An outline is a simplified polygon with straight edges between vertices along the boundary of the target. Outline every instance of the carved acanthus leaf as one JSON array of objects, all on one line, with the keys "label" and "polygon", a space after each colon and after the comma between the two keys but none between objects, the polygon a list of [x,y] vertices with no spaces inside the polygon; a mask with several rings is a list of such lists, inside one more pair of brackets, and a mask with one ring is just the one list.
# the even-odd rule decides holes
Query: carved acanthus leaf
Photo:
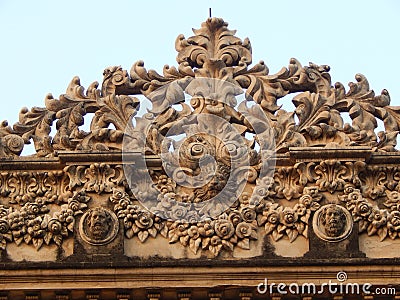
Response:
[{"label": "carved acanthus leaf", "polygon": [[239,61],[249,64],[251,63],[251,46],[248,38],[243,41],[234,36],[235,31],[228,30],[226,22],[219,18],[209,18],[206,22],[202,23],[202,27],[197,30],[193,30],[195,36],[185,39],[183,35],[178,36],[175,45],[176,50],[178,51],[177,62],[180,64],[187,63],[194,68],[201,68],[213,61],[219,61],[223,62],[225,66],[233,66],[238,65]]}]

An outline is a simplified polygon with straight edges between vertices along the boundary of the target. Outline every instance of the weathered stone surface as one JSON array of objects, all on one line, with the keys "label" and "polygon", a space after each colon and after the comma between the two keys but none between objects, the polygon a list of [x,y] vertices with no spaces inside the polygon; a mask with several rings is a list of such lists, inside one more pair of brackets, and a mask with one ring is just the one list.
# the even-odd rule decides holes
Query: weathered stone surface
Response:
[{"label": "weathered stone surface", "polygon": [[[105,69],[101,88],[96,81],[84,92],[78,77],[73,78],[65,93],[57,99],[48,94],[43,108],[21,109],[19,122],[10,127],[5,121],[0,128],[0,229],[1,275],[10,276],[0,287],[9,289],[13,299],[21,299],[18,289],[70,289],[72,299],[120,298],[135,296],[159,299],[161,295],[157,288],[162,288],[165,298],[221,298],[219,290],[179,291],[182,287],[205,288],[229,285],[248,287],[251,294],[264,277],[285,273],[284,282],[314,279],[317,285],[335,277],[338,271],[347,270],[357,283],[367,280],[376,285],[389,284],[398,274],[400,227],[400,155],[395,148],[400,124],[400,108],[391,106],[387,90],[376,96],[363,75],[357,73],[347,92],[341,83],[332,84],[328,66],[312,64],[303,67],[296,59],[291,58],[288,66],[272,76],[263,61],[253,65],[249,39],[238,39],[222,19],[210,18],[191,37],[177,36],[176,45],[178,67],[165,66],[162,73],[145,69],[142,60],[135,63],[129,72],[117,66]],[[134,95],[143,95],[152,103],[149,112],[141,117],[136,115],[142,103]],[[293,93],[294,112],[287,112],[280,107],[280,98]],[[27,157],[21,156],[24,144],[35,144],[35,154]],[[238,289],[234,297],[250,298],[248,290]],[[39,286],[18,270],[29,271],[29,276],[38,276]],[[90,123],[90,132],[80,130],[84,120]],[[138,289],[107,294],[106,289]],[[384,123],[383,131],[376,132],[378,119]],[[93,289],[91,294],[80,294],[79,289]],[[374,274],[376,267],[384,273],[384,278]],[[49,135],[53,124],[57,126],[54,136]],[[344,122],[345,113],[351,118],[351,124]],[[83,267],[85,273],[70,273]],[[61,278],[54,286],[54,275]],[[245,93],[245,100],[239,100],[239,95]]]}]

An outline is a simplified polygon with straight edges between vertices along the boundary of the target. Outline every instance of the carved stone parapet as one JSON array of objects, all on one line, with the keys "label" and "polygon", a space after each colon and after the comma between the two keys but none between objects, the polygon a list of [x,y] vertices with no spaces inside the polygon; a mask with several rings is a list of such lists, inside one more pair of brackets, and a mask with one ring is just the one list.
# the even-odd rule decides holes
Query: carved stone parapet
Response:
[{"label": "carved stone parapet", "polygon": [[[35,245],[36,249],[53,244],[61,247],[65,239],[81,239],[72,248],[77,251],[79,243],[89,255],[110,255],[106,252],[118,248],[119,253],[133,250],[122,242],[138,241],[137,247],[150,244],[153,239],[165,239],[171,247],[184,246],[193,257],[209,256],[240,255],[254,247],[261,249],[268,239],[272,243],[304,241],[332,248],[347,247],[344,242],[355,243],[359,233],[378,237],[380,241],[400,239],[400,156],[395,148],[400,126],[400,107],[390,106],[390,97],[387,89],[376,95],[363,75],[357,73],[347,92],[342,83],[332,84],[328,66],[311,63],[304,67],[295,58],[289,59],[289,66],[272,75],[263,60],[253,66],[250,40],[238,38],[223,19],[209,18],[189,38],[179,35],[175,43],[178,67],[165,66],[161,74],[145,68],[142,61],[136,62],[129,72],[120,67],[105,68],[101,86],[95,81],[85,90],[75,76],[59,99],[46,95],[44,107],[22,108],[17,124],[0,123],[0,248],[5,251],[10,243]],[[292,94],[293,111],[283,111],[279,101],[288,94]],[[21,156],[24,144],[33,142],[36,151],[29,157]],[[138,117],[139,107],[148,100],[148,112]],[[81,125],[89,121],[89,132],[83,131]],[[378,121],[385,126],[378,131]]]}]

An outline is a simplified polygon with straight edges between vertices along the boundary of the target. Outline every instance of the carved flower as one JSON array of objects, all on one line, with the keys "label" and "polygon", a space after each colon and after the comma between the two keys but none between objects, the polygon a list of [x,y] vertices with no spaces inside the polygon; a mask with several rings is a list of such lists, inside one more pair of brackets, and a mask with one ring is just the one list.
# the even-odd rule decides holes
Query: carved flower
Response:
[{"label": "carved flower", "polygon": [[274,224],[278,224],[280,219],[280,215],[278,211],[274,210],[273,210],[269,212],[267,216],[267,223]]},{"label": "carved flower", "polygon": [[400,212],[398,211],[391,211],[388,217],[387,224],[389,231],[394,232],[399,232],[400,230]]},{"label": "carved flower", "polygon": [[387,193],[387,196],[389,201],[394,203],[399,202],[400,202],[400,193],[396,191],[391,191]]},{"label": "carved flower", "polygon": [[120,200],[126,197],[126,193],[123,191],[117,189],[113,189],[113,194],[110,198],[110,201],[115,204],[118,204]]},{"label": "carved flower", "polygon": [[235,233],[235,229],[233,225],[229,220],[223,219],[219,219],[215,221],[215,231],[217,234],[217,235],[223,239],[227,239],[231,238],[234,233]]},{"label": "carved flower", "polygon": [[170,215],[172,219],[177,220],[183,220],[185,217],[187,213],[187,209],[185,206],[181,205],[178,204],[171,208],[171,210]]},{"label": "carved flower", "polygon": [[280,214],[280,221],[284,226],[289,227],[294,227],[296,222],[297,222],[298,218],[297,214],[292,208],[286,207]]},{"label": "carved flower", "polygon": [[47,227],[43,227],[47,224],[43,224],[41,216],[36,218],[28,221],[28,234],[33,238],[43,238],[46,232],[44,228],[46,228]]},{"label": "carved flower", "polygon": [[192,239],[196,239],[200,237],[200,235],[199,228],[197,226],[193,225],[188,229],[188,234]]},{"label": "carved flower", "polygon": [[23,210],[25,210],[27,214],[32,216],[36,216],[39,214],[48,212],[49,210],[45,204],[45,199],[41,198],[38,198],[34,201],[36,202],[29,202],[24,205]]},{"label": "carved flower", "polygon": [[254,208],[249,207],[245,207],[241,209],[241,213],[243,217],[243,221],[244,220],[247,222],[251,222],[255,220],[257,215],[254,209]]},{"label": "carved flower", "polygon": [[197,224],[199,232],[203,237],[211,237],[214,233],[214,227],[211,221],[206,221]]},{"label": "carved flower", "polygon": [[183,220],[188,223],[192,223],[190,224],[196,223],[198,222],[200,218],[197,210],[191,210],[187,212]]},{"label": "carved flower", "polygon": [[270,177],[264,177],[262,178],[258,178],[256,181],[256,186],[251,197],[250,203],[251,205],[255,205],[259,204],[261,200],[275,193],[269,188],[273,185],[274,179]]},{"label": "carved flower", "polygon": [[236,228],[236,235],[240,238],[248,238],[257,239],[256,227],[249,223],[243,222],[242,222],[238,224]]},{"label": "carved flower", "polygon": [[159,209],[164,211],[169,209],[176,204],[176,194],[174,193],[168,193],[164,194],[159,194],[157,198],[159,202],[159,203],[157,206]]},{"label": "carved flower", "polygon": [[399,211],[400,209],[400,195],[398,192],[394,191],[389,191],[391,192],[387,192],[387,201],[383,204],[387,207],[392,211],[396,211],[395,210]]},{"label": "carved flower", "polygon": [[304,205],[305,206],[310,206],[313,201],[313,199],[311,195],[307,194],[303,195],[302,195],[299,200],[299,203]]},{"label": "carved flower", "polygon": [[63,227],[61,223],[56,219],[51,219],[48,224],[48,230],[54,235],[62,234],[61,233]]},{"label": "carved flower", "polygon": [[190,237],[189,238],[188,232],[189,224],[187,223],[183,223],[179,221],[175,221],[177,222],[174,222],[170,225],[168,233],[169,243],[174,243],[178,241],[180,241],[182,245],[186,246],[188,242]]},{"label": "carved flower", "polygon": [[363,199],[362,196],[361,192],[358,190],[354,190],[352,193],[348,194],[347,199],[347,200],[352,202],[357,201],[359,201]]},{"label": "carved flower", "polygon": [[55,214],[55,215],[61,223],[67,222],[65,223],[70,223],[74,222],[74,212],[73,210],[68,208],[66,209],[64,208],[59,212]]},{"label": "carved flower", "polygon": [[85,191],[80,191],[78,192],[74,192],[73,197],[72,195],[72,199],[82,203],[86,203],[90,201],[90,196],[87,196]]},{"label": "carved flower", "polygon": [[176,228],[176,234],[179,236],[183,236],[187,235],[187,230],[189,227],[189,225],[188,224],[176,222],[175,224],[176,224],[175,230]]},{"label": "carved flower", "polygon": [[26,203],[25,206],[28,213],[28,214],[32,215],[36,215],[40,213],[40,209],[38,204],[36,203]]},{"label": "carved flower", "polygon": [[146,211],[139,211],[136,218],[135,223],[138,227],[142,229],[146,229],[150,228],[153,224],[152,214],[150,212]]},{"label": "carved flower", "polygon": [[78,211],[80,209],[80,205],[79,201],[75,200],[71,200],[70,202],[69,200],[68,206],[71,210],[76,211]]},{"label": "carved flower", "polygon": [[214,256],[217,256],[219,253],[222,247],[222,242],[221,238],[217,236],[213,236],[210,240],[210,243],[209,248],[210,252],[214,254]]},{"label": "carved flower", "polygon": [[346,184],[344,187],[344,192],[345,194],[349,194],[355,191],[355,189],[353,185],[351,184]]},{"label": "carved flower", "polygon": [[294,210],[298,216],[302,216],[306,214],[307,210],[307,209],[306,205],[302,204],[303,203],[299,203],[295,205]]},{"label": "carved flower", "polygon": [[229,213],[229,219],[232,223],[235,226],[243,220],[242,215],[238,210],[234,210]]},{"label": "carved flower", "polygon": [[368,217],[371,214],[372,210],[372,205],[365,201],[366,200],[356,201],[353,212],[352,213],[355,217],[354,221],[356,222],[362,219],[364,219]]},{"label": "carved flower", "polygon": [[258,213],[257,220],[259,226],[260,226],[266,223],[277,224],[279,221],[279,204],[275,203],[267,202],[263,202],[265,203],[260,203],[256,208]]},{"label": "carved flower", "polygon": [[377,208],[373,208],[371,213],[368,217],[368,221],[370,221],[373,227],[378,228],[379,228],[383,226],[387,223],[387,216],[388,214],[386,210],[381,210]]}]

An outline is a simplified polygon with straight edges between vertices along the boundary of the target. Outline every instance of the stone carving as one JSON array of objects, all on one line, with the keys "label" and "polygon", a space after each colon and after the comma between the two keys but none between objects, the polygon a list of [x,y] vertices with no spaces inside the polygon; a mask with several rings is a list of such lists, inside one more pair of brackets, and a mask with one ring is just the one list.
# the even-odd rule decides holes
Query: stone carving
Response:
[{"label": "stone carving", "polygon": [[79,226],[79,231],[82,239],[88,243],[95,245],[102,245],[106,244],[110,242],[115,238],[118,233],[119,229],[119,223],[117,218],[114,213],[105,208],[101,207],[96,207],[87,211],[81,218]]},{"label": "stone carving", "polygon": [[112,189],[122,184],[124,177],[121,165],[110,166],[109,164],[101,163],[95,163],[88,166],[78,166],[74,165],[70,166],[64,168],[64,172],[68,175],[69,179],[69,188],[72,189],[76,188],[78,186],[82,186],[82,190],[89,192],[95,192],[99,194],[104,193],[102,192],[108,193],[112,192]]},{"label": "stone carving", "polygon": [[[6,161],[19,161],[24,145],[33,142],[36,150],[32,157],[39,162],[60,157],[63,152],[99,154],[99,161],[90,160],[82,164],[61,163],[50,170],[23,167],[0,170],[0,248],[4,250],[8,242],[32,244],[38,249],[44,244],[54,243],[59,246],[73,231],[76,216],[81,214],[80,233],[86,242],[96,245],[106,244],[115,237],[121,219],[126,239],[137,237],[141,243],[160,235],[171,243],[179,243],[196,253],[207,251],[216,256],[224,250],[249,249],[258,236],[259,226],[276,241],[284,238],[293,243],[300,235],[307,239],[311,222],[316,235],[327,241],[338,241],[348,237],[353,223],[358,224],[360,234],[378,235],[380,239],[400,237],[400,178],[395,146],[400,126],[400,109],[390,105],[390,95],[385,89],[377,96],[363,75],[357,73],[347,92],[342,83],[332,83],[328,66],[311,63],[304,67],[295,59],[290,59],[289,66],[272,75],[263,61],[252,66],[251,44],[248,39],[240,40],[222,19],[210,18],[187,39],[182,34],[175,40],[178,67],[165,66],[161,74],[145,68],[142,61],[136,62],[129,72],[119,67],[110,67],[104,70],[102,86],[93,82],[85,92],[78,77],[73,78],[65,93],[56,99],[50,94],[46,96],[44,107],[22,108],[17,124],[11,126],[5,121],[0,124],[0,157]],[[102,154],[139,153],[142,160],[136,159],[133,166],[123,161],[102,162]],[[86,211],[89,199],[105,193],[114,206],[114,213],[102,207]],[[135,117],[141,103],[134,95],[144,95],[151,103],[151,108],[142,117]],[[300,146],[318,150],[318,155],[299,157],[293,154]],[[294,93],[292,112],[282,110],[282,98]],[[81,127],[85,120],[90,122],[90,132],[84,132]],[[376,132],[379,119],[384,125],[384,131]],[[350,116],[351,124],[345,122],[344,115]],[[362,151],[364,156],[353,156],[356,151]],[[53,124],[56,130],[50,135]]]},{"label": "stone carving", "polygon": [[[312,64],[303,67],[296,59],[291,59],[288,68],[284,68],[276,74],[270,75],[267,67],[262,61],[249,68],[252,61],[250,42],[247,38],[243,41],[237,38],[222,19],[210,18],[198,30],[194,30],[195,35],[187,39],[182,35],[178,36],[176,43],[178,68],[165,66],[162,76],[153,70],[147,71],[142,61],[135,63],[129,73],[120,67],[110,67],[105,70],[101,89],[98,89],[98,82],[91,84],[85,94],[78,77],[73,78],[65,94],[61,95],[58,100],[51,95],[46,96],[44,108],[21,109],[20,120],[12,128],[4,121],[0,128],[1,149],[0,154],[7,156],[19,155],[23,147],[22,142],[29,143],[32,139],[38,156],[52,155],[55,150],[68,150],[91,149],[96,150],[121,149],[123,133],[130,120],[136,113],[139,107],[139,100],[129,95],[142,94],[150,98],[152,102],[152,113],[157,115],[158,119],[169,118],[168,123],[175,122],[190,111],[178,112],[170,106],[182,101],[183,92],[190,84],[194,78],[215,78],[232,84],[238,92],[245,88],[247,96],[261,106],[274,131],[277,152],[286,152],[290,146],[311,146],[338,145],[343,146],[364,145],[370,147],[374,151],[394,151],[400,122],[398,107],[390,107],[390,97],[387,89],[377,96],[370,88],[367,80],[361,73],[355,76],[356,82],[349,84],[350,88],[347,92],[341,83],[332,84],[329,72],[329,66]],[[209,113],[234,118],[241,117],[226,105],[204,101],[192,94],[191,104],[196,113]],[[292,99],[296,110],[292,113],[282,110],[277,101],[289,93],[301,92]],[[89,134],[80,130],[86,113],[94,113]],[[375,133],[377,126],[376,119],[382,120],[386,130]],[[349,114],[353,124],[345,123],[341,115],[344,111]],[[50,128],[55,120],[57,125],[57,131],[54,137],[50,137]],[[297,124],[294,118],[294,113],[298,118]],[[110,123],[116,128],[109,128]]]},{"label": "stone carving", "polygon": [[378,235],[381,241],[388,237],[392,239],[399,237],[400,229],[400,194],[396,191],[386,192],[386,200],[383,204],[383,207],[378,206],[377,204],[373,204],[362,196],[361,191],[350,185],[345,188],[345,192],[343,196],[339,196],[340,200],[344,202],[347,208],[352,214],[354,222],[358,222],[359,228],[359,232],[366,232],[369,236],[374,235]]},{"label": "stone carving", "polygon": [[344,240],[351,233],[353,226],[353,222],[352,218],[350,214],[347,210],[340,206],[335,204],[329,204],[323,206],[315,212],[313,219],[313,229],[316,235],[320,238],[326,241],[331,242],[338,242]]},{"label": "stone carving", "polygon": [[74,231],[75,217],[82,214],[90,198],[85,192],[75,192],[68,200],[68,204],[62,204],[59,210],[50,215],[50,211],[47,205],[52,200],[44,197],[37,197],[34,201],[25,203],[19,210],[12,207],[0,206],[0,249],[5,249],[7,243],[13,242],[19,245],[23,242],[27,244],[32,244],[39,250],[44,243],[48,246],[51,242],[61,247],[62,240],[70,235]]},{"label": "stone carving", "polygon": [[50,201],[55,203],[66,202],[68,198],[72,195],[71,190],[68,189],[69,184],[69,180],[65,173],[61,171],[37,172],[20,171],[16,172],[6,172],[4,171],[0,173],[0,196],[8,198],[10,204],[18,203],[18,204],[22,205],[29,201],[31,201],[37,197],[45,197]]}]

